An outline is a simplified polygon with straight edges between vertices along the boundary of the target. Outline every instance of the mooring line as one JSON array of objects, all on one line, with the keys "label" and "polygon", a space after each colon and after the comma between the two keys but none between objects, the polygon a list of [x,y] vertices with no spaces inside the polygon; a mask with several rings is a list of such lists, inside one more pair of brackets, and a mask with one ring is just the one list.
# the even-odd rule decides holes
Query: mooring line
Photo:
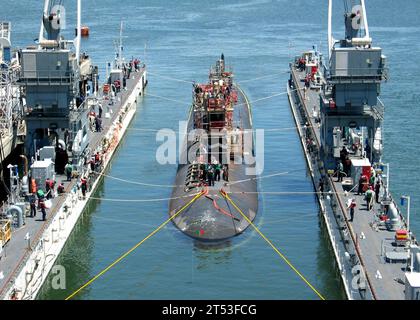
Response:
[{"label": "mooring line", "polygon": [[194,202],[204,194],[202,191],[201,193],[197,195],[190,201],[185,205],[178,211],[142,240],[129,250],[104,269],[90,280],[66,298],[65,300],[69,300],[71,299],[88,286],[96,280],[107,272],[130,254],[146,241],[158,232],[171,221],[175,218],[187,208]]},{"label": "mooring line", "polygon": [[257,232],[273,249],[287,264],[310,288],[311,290],[317,294],[317,295],[321,300],[325,300],[325,299],[319,292],[303,275],[276,247],[253,223],[234,202],[225,191],[221,190],[220,193],[223,197],[227,199],[244,218]]}]

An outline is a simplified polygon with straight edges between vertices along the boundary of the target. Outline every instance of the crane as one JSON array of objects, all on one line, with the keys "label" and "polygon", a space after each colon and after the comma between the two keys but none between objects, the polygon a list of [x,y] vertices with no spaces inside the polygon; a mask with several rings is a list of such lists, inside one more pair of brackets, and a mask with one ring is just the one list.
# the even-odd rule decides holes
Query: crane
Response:
[{"label": "crane", "polygon": [[[61,29],[65,28],[66,17],[66,13],[65,9],[63,5],[64,0],[45,0],[44,5],[43,16],[39,36],[39,46],[45,48],[58,47],[60,43],[60,35]],[[81,33],[81,18],[82,2],[81,0],[77,0],[77,33],[76,38],[72,41],[66,41],[69,43],[73,43],[75,47],[76,51],[76,55],[78,64],[80,63],[80,55]]]},{"label": "crane", "polygon": [[[344,4],[345,32],[345,46],[364,45],[371,45],[372,41],[370,37],[369,29],[365,4],[365,0],[343,0]],[[329,56],[331,59],[331,52],[333,48],[338,41],[333,36],[332,28],[333,18],[333,0],[329,0],[328,13],[328,42]]]}]

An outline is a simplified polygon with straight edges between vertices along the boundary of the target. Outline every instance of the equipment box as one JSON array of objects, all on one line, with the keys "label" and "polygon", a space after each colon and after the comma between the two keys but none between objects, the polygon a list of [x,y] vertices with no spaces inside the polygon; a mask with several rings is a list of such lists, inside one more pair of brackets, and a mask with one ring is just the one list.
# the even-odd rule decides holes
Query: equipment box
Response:
[{"label": "equipment box", "polygon": [[43,161],[37,161],[31,166],[31,170],[32,178],[35,179],[36,183],[38,189],[44,190],[45,188],[45,182],[47,178],[50,179],[54,179],[55,181],[54,167],[54,163],[51,159],[47,159]]},{"label": "equipment box", "polygon": [[405,299],[408,300],[420,300],[420,273],[414,272],[410,272],[412,273],[406,273],[405,276]]}]

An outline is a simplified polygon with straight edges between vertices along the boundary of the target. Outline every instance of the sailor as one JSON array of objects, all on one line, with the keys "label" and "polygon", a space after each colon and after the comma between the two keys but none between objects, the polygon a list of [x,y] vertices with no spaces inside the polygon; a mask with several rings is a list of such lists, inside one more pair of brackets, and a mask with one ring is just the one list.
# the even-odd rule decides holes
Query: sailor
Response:
[{"label": "sailor", "polygon": [[223,180],[228,182],[229,180],[229,169],[227,164],[224,164],[223,167]]},{"label": "sailor", "polygon": [[65,167],[65,170],[67,178],[67,181],[71,181],[72,177],[72,174],[73,168],[70,162],[69,161]]},{"label": "sailor", "polygon": [[46,221],[46,208],[45,199],[41,198],[43,199],[39,199],[39,206],[41,210],[42,214],[42,220],[45,221]]},{"label": "sailor", "polygon": [[121,88],[121,82],[118,78],[117,81],[116,79],[114,83],[116,90],[116,92],[119,93]]},{"label": "sailor", "polygon": [[350,177],[351,171],[351,161],[348,155],[347,155],[344,162],[344,171],[348,177],[349,175]]},{"label": "sailor", "polygon": [[342,182],[343,180],[343,163],[340,161],[337,168],[338,179],[337,182]]},{"label": "sailor", "polygon": [[47,199],[50,199],[50,193],[51,195],[50,186],[50,180],[48,177],[45,182],[45,190],[47,195]]},{"label": "sailor", "polygon": [[64,135],[64,139],[65,145],[68,145],[68,141],[69,141],[70,134],[68,130],[69,129],[65,129]]},{"label": "sailor", "polygon": [[357,195],[361,195],[363,192],[363,187],[365,179],[364,175],[362,174],[361,174],[359,179],[358,186],[358,190]]},{"label": "sailor", "polygon": [[58,195],[59,194],[63,194],[65,191],[65,189],[63,181],[61,181],[61,182],[57,188]]},{"label": "sailor", "polygon": [[214,165],[215,176],[215,180],[218,181],[220,181],[220,175],[222,167],[220,163],[216,162]]},{"label": "sailor", "polygon": [[98,107],[98,117],[101,118],[102,118],[103,109],[101,104],[99,104]]},{"label": "sailor", "polygon": [[86,178],[82,178],[81,181],[81,187],[83,198],[87,197],[86,196],[87,186],[87,180]]},{"label": "sailor", "polygon": [[127,86],[127,78],[125,75],[123,78],[123,89],[126,90],[128,89],[126,88]]},{"label": "sailor", "polygon": [[100,153],[98,152],[97,151],[94,157],[95,159],[95,167],[96,169],[99,165],[101,161],[100,157]]},{"label": "sailor", "polygon": [[372,189],[373,188],[371,188],[367,190],[366,193],[365,197],[366,201],[367,209],[369,212],[372,208],[372,202],[374,193]]},{"label": "sailor", "polygon": [[95,160],[95,156],[92,156],[90,161],[89,161],[92,173],[93,172],[95,171],[95,166],[96,162]]},{"label": "sailor", "polygon": [[95,117],[95,126],[96,132],[101,132],[102,128],[102,122],[100,118],[99,117]]},{"label": "sailor", "polygon": [[30,207],[31,211],[29,212],[31,212],[30,217],[32,217],[32,218],[36,217],[37,212],[36,205],[36,198],[34,194],[30,199]]},{"label": "sailor", "polygon": [[369,183],[370,187],[374,187],[375,185],[375,174],[372,174],[370,178]]},{"label": "sailor", "polygon": [[320,178],[319,181],[318,185],[318,189],[320,193],[321,196],[323,196],[324,190],[324,183],[322,178]]},{"label": "sailor", "polygon": [[353,222],[355,209],[356,205],[356,200],[354,199],[352,199],[348,207],[350,211],[350,220],[348,221]]},{"label": "sailor", "polygon": [[52,179],[50,179],[49,182],[49,187],[50,191],[48,195],[47,196],[48,199],[50,199],[54,197],[55,187],[55,181]]},{"label": "sailor", "polygon": [[340,152],[340,160],[344,163],[349,153],[344,145],[342,149]]},{"label": "sailor", "polygon": [[379,203],[379,198],[381,186],[381,183],[379,179],[378,179],[375,186],[375,197],[376,203]]},{"label": "sailor", "polygon": [[209,168],[207,172],[208,185],[210,186],[214,186],[214,170],[212,166],[209,166]]}]

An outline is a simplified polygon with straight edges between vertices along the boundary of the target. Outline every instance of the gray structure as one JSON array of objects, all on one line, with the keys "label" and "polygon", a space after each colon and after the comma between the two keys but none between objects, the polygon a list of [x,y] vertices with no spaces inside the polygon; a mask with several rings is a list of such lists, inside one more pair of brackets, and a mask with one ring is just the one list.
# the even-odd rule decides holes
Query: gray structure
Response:
[{"label": "gray structure", "polygon": [[383,119],[384,107],[378,98],[380,91],[381,82],[387,78],[387,74],[385,66],[386,58],[382,54],[382,48],[372,46],[372,41],[369,36],[367,21],[363,22],[365,17],[359,17],[347,7],[347,11],[344,16],[345,20],[345,39],[338,41],[334,40],[330,31],[329,70],[325,74],[327,83],[323,88],[320,97],[321,127],[321,149],[326,167],[333,170],[336,166],[335,160],[338,156],[337,151],[342,147],[334,143],[350,133],[349,128],[359,132],[362,130],[367,133],[365,141],[361,141],[361,149],[367,151],[366,155],[373,163],[380,162],[381,154],[381,147],[375,148],[375,138],[378,145],[381,145],[381,131]]},{"label": "gray structure", "polygon": [[[92,66],[89,56],[83,54],[78,57],[77,52],[78,40],[66,41],[60,36],[60,14],[53,2],[45,6],[49,9],[43,15],[40,37],[38,46],[29,47],[20,52],[22,68],[20,79],[20,83],[26,102],[25,118],[27,131],[25,145],[28,156],[34,157],[37,150],[45,146],[64,146],[68,151],[77,153],[86,148],[89,140],[87,125],[89,112],[86,101],[90,96],[95,94],[96,86],[88,83],[97,84],[97,69]],[[76,54],[70,49],[73,44],[76,48]],[[60,140],[65,142],[60,144]]]}]

